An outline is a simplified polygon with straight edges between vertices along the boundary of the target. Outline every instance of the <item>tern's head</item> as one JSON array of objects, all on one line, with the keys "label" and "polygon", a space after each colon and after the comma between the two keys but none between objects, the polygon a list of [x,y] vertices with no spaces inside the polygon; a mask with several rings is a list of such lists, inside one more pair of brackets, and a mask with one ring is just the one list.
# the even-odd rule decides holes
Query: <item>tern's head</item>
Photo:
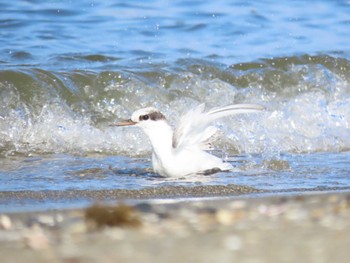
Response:
[{"label": "tern's head", "polygon": [[145,108],[135,111],[132,115],[130,119],[122,121],[116,124],[116,126],[126,126],[135,125],[145,129],[149,128],[154,126],[156,122],[163,122],[166,120],[163,114],[155,108],[151,107],[147,107],[149,108]]}]

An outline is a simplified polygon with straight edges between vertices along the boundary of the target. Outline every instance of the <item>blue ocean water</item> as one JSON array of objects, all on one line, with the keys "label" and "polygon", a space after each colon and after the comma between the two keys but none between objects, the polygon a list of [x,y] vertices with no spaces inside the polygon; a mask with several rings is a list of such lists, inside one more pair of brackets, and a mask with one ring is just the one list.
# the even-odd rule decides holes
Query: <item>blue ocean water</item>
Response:
[{"label": "blue ocean water", "polygon": [[149,68],[149,64],[165,64],[172,69],[176,60],[189,58],[204,59],[227,65],[254,61],[258,59],[300,55],[331,54],[348,57],[349,2],[345,1],[312,0],[308,2],[302,1],[289,1],[278,3],[268,0],[258,1],[163,1],[157,0],[143,1],[99,1],[83,0],[78,2],[69,0],[41,1],[30,0],[1,3],[1,67],[18,66],[56,69],[93,69],[104,68],[141,69]]},{"label": "blue ocean water", "polygon": [[[142,189],[148,187],[183,185],[190,187],[196,185],[240,184],[271,191],[345,190],[349,188],[350,146],[350,59],[349,31],[350,27],[350,3],[346,1],[316,0],[308,1],[142,1],[60,1],[18,0],[0,4],[0,191],[89,190],[114,189]],[[218,141],[218,155],[233,163],[237,169],[231,173],[220,173],[210,177],[181,180],[158,178],[150,170],[150,145],[142,132],[136,129],[108,127],[109,123],[129,117],[134,110],[152,105],[160,109],[174,126],[182,112],[204,101],[209,108],[237,103],[258,103],[269,109],[261,115],[229,117],[217,123],[224,135]]]}]

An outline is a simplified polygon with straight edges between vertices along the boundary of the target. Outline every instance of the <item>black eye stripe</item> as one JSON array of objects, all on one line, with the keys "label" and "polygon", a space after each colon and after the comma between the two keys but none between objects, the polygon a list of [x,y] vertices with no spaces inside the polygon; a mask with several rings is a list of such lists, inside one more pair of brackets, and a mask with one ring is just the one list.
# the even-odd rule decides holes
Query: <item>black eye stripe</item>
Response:
[{"label": "black eye stripe", "polygon": [[139,117],[139,121],[145,121],[150,119],[150,120],[154,121],[161,120],[165,120],[165,118],[163,114],[159,112],[154,112],[144,115],[140,115]]}]

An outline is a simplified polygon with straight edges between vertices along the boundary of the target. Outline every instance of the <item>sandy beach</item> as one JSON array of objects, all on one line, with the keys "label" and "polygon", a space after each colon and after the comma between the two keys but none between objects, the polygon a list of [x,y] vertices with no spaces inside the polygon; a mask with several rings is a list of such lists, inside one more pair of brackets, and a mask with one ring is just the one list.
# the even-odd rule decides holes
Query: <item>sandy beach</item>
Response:
[{"label": "sandy beach", "polygon": [[150,199],[116,202],[112,205],[98,204],[81,209],[18,213],[1,213],[0,218],[0,246],[1,262],[154,262],[348,262],[350,254],[350,192],[345,192],[339,193],[317,193],[298,195],[271,196],[259,198],[248,198],[244,196],[190,199],[186,201],[177,201],[177,199]]}]

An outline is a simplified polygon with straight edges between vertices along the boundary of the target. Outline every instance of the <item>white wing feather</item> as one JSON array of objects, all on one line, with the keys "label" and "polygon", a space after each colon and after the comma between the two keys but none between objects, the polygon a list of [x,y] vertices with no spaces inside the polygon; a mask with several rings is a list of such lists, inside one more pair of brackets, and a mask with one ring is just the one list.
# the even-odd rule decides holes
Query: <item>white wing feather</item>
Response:
[{"label": "white wing feather", "polygon": [[207,112],[204,112],[205,104],[201,104],[196,107],[192,109],[182,116],[176,129],[173,135],[173,148],[179,148],[192,146],[196,146],[204,150],[207,150],[211,148],[211,143],[218,129],[213,126],[209,126],[210,123],[220,118],[236,114],[255,112],[264,110],[264,107],[254,104],[240,104],[232,105],[221,108],[216,108],[212,109]]}]

